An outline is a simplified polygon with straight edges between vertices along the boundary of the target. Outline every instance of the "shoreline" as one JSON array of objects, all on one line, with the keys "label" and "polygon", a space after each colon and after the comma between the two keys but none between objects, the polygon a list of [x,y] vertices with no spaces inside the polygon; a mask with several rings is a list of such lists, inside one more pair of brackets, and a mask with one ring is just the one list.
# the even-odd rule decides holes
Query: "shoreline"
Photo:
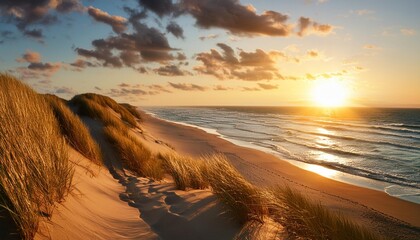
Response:
[{"label": "shoreline", "polygon": [[315,173],[300,168],[285,160],[281,161],[277,156],[258,150],[237,145],[215,134],[208,133],[202,129],[184,124],[179,124],[158,118],[140,109],[143,119],[144,130],[173,147],[181,153],[196,157],[205,154],[220,152],[226,155],[234,166],[251,182],[257,186],[266,187],[277,185],[288,185],[302,192],[313,200],[319,202],[334,211],[338,211],[363,225],[367,225],[382,231],[388,231],[393,228],[397,231],[403,224],[407,228],[414,228],[414,231],[419,231],[420,225],[420,219],[417,214],[420,210],[420,205],[388,195],[384,192],[345,183],[321,176]]},{"label": "shoreline", "polygon": [[[149,111],[142,109],[144,113],[160,120],[169,122],[184,126],[200,129],[209,134],[215,135],[218,137],[231,143],[242,147],[249,148],[264,152],[275,156],[281,161],[285,161],[301,169],[312,172],[326,178],[352,185],[360,187],[379,191],[383,192],[392,197],[418,204],[420,204],[420,198],[418,190],[412,187],[406,186],[401,186],[393,183],[382,181],[378,179],[374,179],[361,176],[350,173],[332,169],[322,165],[308,163],[295,160],[281,158],[278,153],[272,150],[237,139],[232,139],[219,133],[216,129],[208,128],[187,123],[164,119]],[[392,189],[399,188],[403,187],[403,192],[399,192]],[[410,194],[406,194],[407,190]],[[390,192],[394,191],[394,193]]]}]

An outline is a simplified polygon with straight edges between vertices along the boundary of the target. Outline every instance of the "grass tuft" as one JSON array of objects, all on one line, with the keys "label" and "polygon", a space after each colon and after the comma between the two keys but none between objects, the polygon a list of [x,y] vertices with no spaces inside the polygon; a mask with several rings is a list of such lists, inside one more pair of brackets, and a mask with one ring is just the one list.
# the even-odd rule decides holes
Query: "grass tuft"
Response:
[{"label": "grass tuft", "polygon": [[159,180],[163,178],[163,170],[161,166],[161,161],[153,157],[150,151],[146,148],[145,148],[141,142],[129,133],[129,131],[122,131],[114,126],[109,125],[104,128],[104,133],[109,142],[114,146],[119,154],[122,161],[125,167],[141,176],[148,177]]},{"label": "grass tuft", "polygon": [[204,179],[203,170],[204,172],[205,165],[204,161],[197,160],[184,156],[183,156],[174,153],[170,154],[160,155],[157,157],[162,160],[164,169],[171,175],[178,190],[185,190],[188,188],[199,189],[203,189],[209,186],[207,179]]},{"label": "grass tuft", "polygon": [[74,147],[77,150],[83,155],[98,165],[102,165],[102,157],[101,152],[99,146],[96,142],[92,137],[88,129],[78,116],[77,116],[69,109],[65,103],[65,101],[53,95],[44,95],[44,97],[47,101],[51,107],[53,111],[55,116],[59,123],[61,132],[66,138],[70,145]]},{"label": "grass tuft", "polygon": [[204,174],[212,190],[220,200],[222,202],[227,206],[229,210],[236,218],[239,222],[244,223],[248,221],[254,221],[263,222],[265,216],[268,212],[267,204],[263,192],[243,178],[243,176],[230,164],[225,156],[221,154],[216,154],[204,157],[206,164]]},{"label": "grass tuft", "polygon": [[284,226],[289,236],[296,238],[313,239],[352,240],[356,239],[361,240],[370,240],[381,239],[371,232],[351,222],[347,219],[340,215],[333,213],[321,205],[313,203],[295,190],[293,190],[289,187],[276,187],[271,191],[272,197],[271,202],[274,206],[269,209],[275,220]]},{"label": "grass tuft", "polygon": [[8,75],[0,74],[0,196],[0,205],[8,211],[19,229],[21,237],[25,239],[32,239],[37,230],[40,216],[50,216],[55,203],[61,201],[70,189],[73,175],[73,170],[68,160],[68,150],[64,139],[61,135],[59,127],[54,115],[44,98],[16,79]]}]

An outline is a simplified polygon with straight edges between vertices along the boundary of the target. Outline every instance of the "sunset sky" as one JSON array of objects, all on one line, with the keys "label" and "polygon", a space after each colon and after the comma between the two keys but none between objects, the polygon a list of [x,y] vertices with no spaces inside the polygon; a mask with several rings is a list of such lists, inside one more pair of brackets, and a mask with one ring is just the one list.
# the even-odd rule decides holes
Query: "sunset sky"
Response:
[{"label": "sunset sky", "polygon": [[37,0],[31,1],[1,0],[0,5],[0,70],[15,75],[41,93],[52,93],[67,99],[78,93],[93,92],[110,96],[120,101],[140,105],[277,105],[281,106],[298,105],[314,105],[313,93],[322,82],[331,81],[337,83],[346,90],[345,106],[420,107],[420,0],[360,0],[356,1],[320,0],[256,0],[126,0],[122,1],[100,0]]}]

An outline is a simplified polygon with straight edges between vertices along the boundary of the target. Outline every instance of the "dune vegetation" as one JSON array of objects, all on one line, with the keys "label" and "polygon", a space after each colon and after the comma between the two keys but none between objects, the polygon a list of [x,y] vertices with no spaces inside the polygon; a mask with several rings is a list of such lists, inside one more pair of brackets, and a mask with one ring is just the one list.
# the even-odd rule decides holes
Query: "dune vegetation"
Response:
[{"label": "dune vegetation", "polygon": [[298,192],[288,187],[283,187],[277,186],[270,191],[272,197],[270,201],[271,206],[270,211],[275,220],[281,223],[285,228],[289,236],[296,238],[303,236],[310,239],[333,239],[348,240],[359,239],[370,240],[379,239],[378,237],[366,229],[360,226],[355,224],[344,217],[330,211],[318,203],[314,203]]},{"label": "dune vegetation", "polygon": [[68,160],[68,151],[66,143],[60,132],[59,125],[53,112],[44,98],[13,77],[1,73],[0,78],[0,140],[0,196],[0,204],[2,208],[7,210],[18,228],[17,230],[21,237],[27,239],[32,239],[38,227],[40,216],[49,217],[55,204],[63,199],[69,191],[72,183],[73,170]]},{"label": "dune vegetation", "polygon": [[72,112],[66,104],[65,100],[61,99],[54,95],[44,95],[44,97],[47,101],[51,107],[57,120],[58,120],[61,132],[65,137],[68,143],[74,148],[87,158],[94,162],[95,164],[100,165],[102,164],[102,159],[101,152],[99,146],[96,142],[92,137],[88,129],[85,124],[81,121],[79,117]]},{"label": "dune vegetation", "polygon": [[[154,155],[139,139],[137,128],[141,119],[140,114],[130,105],[122,105],[107,97],[91,93],[74,96],[68,103],[78,114],[98,120],[101,124],[104,135],[119,157],[124,167],[139,176],[160,180],[167,174],[171,176],[177,189],[188,191],[190,189],[210,189],[235,219],[245,226],[253,222],[260,224],[269,218],[283,226],[286,233],[292,239],[380,239],[367,230],[334,213],[317,203],[313,203],[293,189],[286,187],[277,187],[273,189],[262,189],[248,182],[229,161],[223,154],[208,155],[197,158],[187,157],[174,152]],[[83,123],[67,106],[66,101],[51,95],[40,95],[9,75],[0,75],[0,140],[0,185],[0,213],[6,210],[14,220],[23,239],[32,239],[38,227],[40,216],[50,217],[54,205],[65,197],[72,185],[73,170],[68,160],[68,150],[67,143],[97,164],[102,164],[100,149]]]}]

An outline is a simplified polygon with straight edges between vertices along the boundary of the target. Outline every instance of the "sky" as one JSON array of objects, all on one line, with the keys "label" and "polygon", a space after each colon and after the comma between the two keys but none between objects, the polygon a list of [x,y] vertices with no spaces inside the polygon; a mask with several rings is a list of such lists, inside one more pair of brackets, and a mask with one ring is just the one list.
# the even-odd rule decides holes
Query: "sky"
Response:
[{"label": "sky", "polygon": [[345,105],[373,107],[420,107],[420,14],[420,0],[353,0],[289,0],[123,0],[119,1],[103,0],[1,0],[0,5],[0,71],[14,75],[41,93],[50,93],[68,99],[76,94],[92,92],[109,96],[119,101],[142,106],[212,106],[219,105],[276,106],[298,106],[317,105],[312,93],[326,82],[338,83],[344,91],[334,95],[346,94]]}]

